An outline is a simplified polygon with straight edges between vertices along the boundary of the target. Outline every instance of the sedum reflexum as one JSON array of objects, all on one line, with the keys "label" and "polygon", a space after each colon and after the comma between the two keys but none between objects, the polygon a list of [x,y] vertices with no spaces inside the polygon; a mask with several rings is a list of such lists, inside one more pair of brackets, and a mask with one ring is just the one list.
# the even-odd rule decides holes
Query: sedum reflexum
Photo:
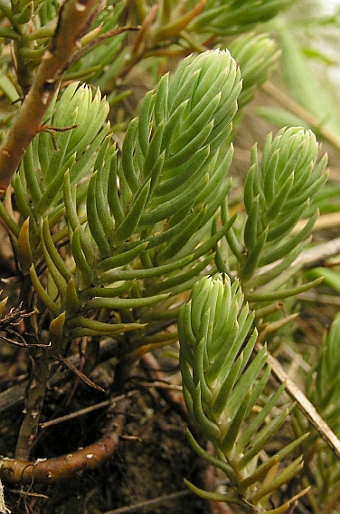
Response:
[{"label": "sedum reflexum", "polygon": [[229,50],[240,67],[242,76],[242,90],[239,96],[238,105],[242,114],[242,107],[246,105],[253,97],[256,91],[268,78],[280,55],[280,51],[276,43],[268,34],[264,33],[257,34],[253,32],[243,34],[232,40],[228,47]]},{"label": "sedum reflexum", "polygon": [[219,35],[228,35],[238,33],[251,28],[258,23],[271,19],[284,9],[290,6],[293,0],[228,0],[224,3],[213,0],[208,0],[203,10],[189,25],[188,30],[193,31],[212,32]]},{"label": "sedum reflexum", "polygon": [[283,424],[295,405],[289,402],[285,407],[281,398],[284,385],[271,395],[266,392],[266,385],[270,375],[270,369],[266,362],[266,349],[262,348],[252,359],[258,331],[252,328],[254,317],[245,301],[239,281],[232,283],[226,275],[216,277],[204,277],[194,285],[190,299],[180,310],[178,322],[180,349],[180,364],[183,381],[183,393],[189,413],[199,430],[213,445],[216,454],[211,454],[201,447],[189,431],[188,436],[192,446],[203,459],[221,470],[229,481],[228,491],[224,493],[208,493],[187,482],[189,487],[203,497],[217,501],[237,503],[243,505],[247,512],[279,514],[287,511],[296,498],[288,499],[274,509],[270,500],[272,493],[289,481],[302,469],[303,460],[300,455],[284,467],[279,465],[307,436],[302,436],[270,457],[261,462],[260,456],[267,443]]},{"label": "sedum reflexum", "polygon": [[[307,382],[307,395],[328,425],[339,439],[340,433],[340,422],[339,417],[340,399],[338,394],[340,381],[339,370],[340,361],[339,354],[340,322],[339,312],[335,317],[329,330],[324,336],[318,354],[317,359]],[[304,448],[307,458],[309,471],[314,474],[317,488],[313,492],[315,503],[317,500],[317,492],[321,494],[320,500],[321,506],[325,512],[331,511],[339,495],[338,483],[339,483],[340,464],[339,460],[328,447],[320,442],[317,432],[313,431],[311,435],[312,441]],[[299,421],[303,431],[306,421],[300,416]]]},{"label": "sedum reflexum", "polygon": [[[238,262],[238,273],[248,300],[255,301],[270,301],[296,294],[303,289],[304,285],[291,288],[286,285],[300,266],[291,266],[304,247],[304,242],[310,233],[318,215],[317,208],[313,203],[313,198],[328,178],[324,170],[327,160],[326,154],[319,161],[319,146],[313,133],[300,127],[282,128],[273,140],[272,134],[267,137],[260,164],[256,145],[252,148],[251,163],[244,187],[244,202],[246,215],[243,227],[237,238],[233,228],[227,235],[228,241]],[[307,218],[305,225],[298,230],[294,230],[297,224],[302,218]],[[243,239],[243,246],[239,243]]]},{"label": "sedum reflexum", "polygon": [[[35,293],[49,311],[52,320],[62,315],[61,334],[68,339],[82,335],[106,335],[137,328],[133,318],[130,325],[119,323],[100,323],[88,318],[87,311],[94,309],[117,309],[144,308],[165,298],[188,289],[195,278],[212,261],[214,244],[224,236],[231,224],[230,220],[212,235],[212,223],[230,187],[226,177],[232,156],[232,148],[225,156],[219,153],[220,144],[228,138],[237,108],[237,100],[241,87],[240,72],[228,51],[209,51],[196,57],[186,58],[172,77],[164,76],[155,90],[148,94],[142,104],[139,117],[130,122],[120,154],[110,142],[109,127],[105,122],[109,107],[97,90],[95,96],[88,87],[72,83],[50,107],[46,115],[53,129],[40,132],[30,146],[13,183],[21,218],[16,222],[1,204],[1,213],[16,239],[17,257],[24,274],[30,276]],[[43,259],[47,264],[47,282],[39,270]]]},{"label": "sedum reflexum", "polygon": [[[112,145],[109,125],[105,123],[108,111],[107,102],[87,87],[72,82],[51,105],[46,116],[50,124],[45,124],[29,146],[13,183],[20,218],[14,216],[1,203],[1,214],[13,234],[13,244],[23,278],[22,297],[26,308],[39,327],[39,312],[44,312],[46,350],[35,356],[34,378],[39,386],[30,390],[27,401],[27,415],[22,426],[17,451],[21,459],[27,459],[37,426],[50,371],[56,359],[63,358],[71,342],[80,337],[86,338],[89,345],[96,344],[94,337],[116,337],[122,341],[122,353],[130,353],[148,343],[142,338],[155,314],[149,306],[165,302],[164,316],[169,317],[167,310],[174,302],[169,297],[187,291],[200,274],[205,274],[214,257],[214,247],[233,223],[231,219],[214,231],[215,221],[230,186],[226,176],[232,156],[232,149],[220,156],[220,146],[229,136],[241,86],[240,70],[228,51],[208,51],[195,58],[191,56],[184,60],[172,77],[163,76],[156,89],[145,97],[138,117],[130,123],[120,152]],[[124,344],[123,334],[129,331],[139,331],[138,335]],[[38,333],[31,332],[32,341],[38,340]],[[177,312],[175,308],[169,312],[173,320]],[[156,319],[162,319],[161,309],[156,314]]]},{"label": "sedum reflexum", "polygon": [[[29,461],[50,376],[61,362],[71,367],[68,358],[81,342],[86,355],[95,355],[101,338],[114,337],[119,354],[115,385],[121,386],[132,362],[155,345],[177,341],[175,325],[177,318],[184,394],[190,416],[216,452],[212,456],[188,433],[190,443],[196,452],[226,475],[226,493],[207,493],[188,483],[190,488],[209,499],[240,504],[246,512],[279,514],[286,511],[303,492],[281,501],[281,490],[302,469],[302,457],[291,454],[304,442],[305,422],[297,439],[273,454],[267,453],[267,444],[290,418],[294,406],[284,394],[284,384],[272,394],[271,371],[267,363],[267,350],[256,343],[260,329],[260,338],[290,321],[294,314],[272,324],[262,320],[278,308],[270,303],[294,295],[312,286],[300,283],[297,260],[317,218],[314,196],[324,183],[326,158],[319,159],[319,147],[313,132],[297,127],[283,129],[267,138],[261,160],[254,146],[244,188],[243,211],[231,217],[226,199],[232,185],[228,175],[233,156],[232,141],[244,107],[267,78],[279,56],[278,44],[266,34],[248,31],[293,3],[289,0],[207,0],[202,2],[162,0],[156,5],[111,0],[103,2],[67,0],[59,9],[58,1],[0,1],[0,44],[11,38],[15,67],[8,66],[10,52],[2,52],[0,86],[12,103],[8,122],[17,113],[0,149],[0,183],[3,193],[14,175],[0,211],[11,237],[20,289],[19,307],[8,312],[21,332],[7,330],[29,352],[32,364],[26,408],[14,459],[0,458],[0,470],[9,481],[50,479],[51,462]],[[338,319],[323,344],[314,387],[309,394],[331,426],[337,431],[337,358]],[[127,94],[128,72],[144,58],[151,57],[155,88],[142,99],[138,116],[127,123],[114,108]],[[173,73],[156,76],[169,56],[187,55]],[[83,469],[83,461],[70,468],[69,454],[52,479],[62,478]],[[123,144],[107,120],[110,112],[124,132]],[[106,446],[99,441],[101,451],[92,462],[106,458]],[[0,301],[0,315],[4,326],[6,300]],[[319,453],[321,462],[330,462],[328,451]],[[96,387],[80,370],[77,377]],[[93,80],[91,86],[73,80]],[[229,50],[211,50],[218,44]],[[325,480],[315,479],[326,490]],[[120,18],[128,25],[118,27]],[[232,41],[231,36],[246,31]],[[302,229],[299,222],[308,219]],[[24,96],[22,105],[15,101]],[[91,356],[86,363],[91,368]]]}]

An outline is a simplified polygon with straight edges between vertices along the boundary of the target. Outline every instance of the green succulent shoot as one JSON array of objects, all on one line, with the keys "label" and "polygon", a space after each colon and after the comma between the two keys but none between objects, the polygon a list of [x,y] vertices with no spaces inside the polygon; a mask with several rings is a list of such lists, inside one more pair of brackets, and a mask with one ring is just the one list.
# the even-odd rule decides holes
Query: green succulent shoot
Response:
[{"label": "green succulent shoot", "polygon": [[[305,284],[283,291],[282,287],[297,270],[292,264],[303,248],[304,241],[309,235],[318,215],[316,206],[313,205],[313,197],[328,178],[324,171],[327,161],[326,154],[319,160],[319,146],[313,133],[298,127],[282,128],[273,140],[270,134],[266,140],[260,164],[256,145],[252,150],[251,165],[244,185],[244,200],[246,215],[243,234],[238,236],[244,241],[243,249],[232,230],[226,235],[230,245],[239,262],[239,275],[248,300],[273,300],[295,294],[302,288],[311,287]],[[295,225],[303,218],[308,218],[303,228],[294,233]]]},{"label": "green succulent shoot", "polygon": [[[51,319],[59,319],[60,334],[68,340],[78,336],[111,335],[145,326],[138,323],[148,307],[189,289],[200,274],[205,274],[214,257],[214,247],[229,229],[233,220],[228,220],[215,231],[215,222],[230,187],[227,173],[232,157],[232,147],[225,153],[219,150],[231,132],[241,86],[240,70],[229,52],[216,50],[189,57],[182,62],[173,76],[164,75],[155,90],[147,94],[141,106],[139,116],[129,124],[121,151],[113,145],[109,125],[105,123],[108,112],[108,102],[88,87],[75,82],[68,86],[49,107],[45,124],[29,146],[19,170],[12,182],[21,216],[17,222],[0,203],[1,215],[12,231],[19,262],[25,275],[29,275],[37,297],[49,311]],[[121,323],[110,314],[113,310],[128,313],[124,318],[130,323]],[[104,312],[100,322],[90,318],[94,308]]]},{"label": "green succulent shoot", "polygon": [[340,401],[338,393],[340,383],[339,368],[340,362],[339,349],[340,327],[340,314],[338,313],[335,317],[329,330],[323,339],[318,358],[317,363],[314,369],[313,377],[314,383],[310,390],[309,396],[313,403],[329,425],[338,437],[340,434],[340,422],[338,414],[340,406]]},{"label": "green succulent shoot", "polygon": [[[85,241],[86,231],[74,218],[73,230],[77,230],[75,248],[78,252],[79,269],[84,270],[85,289],[82,294],[88,308],[99,307],[118,308],[116,300],[108,300],[109,290],[114,294],[115,285],[124,281],[134,281],[136,286],[133,293],[133,308],[163,300],[165,295],[174,295],[187,290],[213,259],[213,249],[217,241],[225,235],[232,223],[229,219],[212,235],[213,222],[230,187],[230,183],[226,176],[232,158],[232,150],[220,155],[220,146],[231,132],[232,121],[237,109],[237,100],[241,87],[240,73],[235,62],[228,51],[208,51],[196,57],[191,56],[184,60],[173,76],[165,75],[160,81],[156,89],[147,94],[141,105],[139,116],[130,122],[120,153],[108,146],[103,149],[96,165],[97,170],[90,179],[87,198],[88,230],[97,246],[94,266],[87,266]],[[75,212],[75,204],[66,185],[68,203]]]},{"label": "green succulent shoot", "polygon": [[257,24],[268,20],[274,17],[281,11],[287,8],[292,4],[292,0],[226,0],[223,2],[217,2],[214,0],[208,0],[203,10],[189,25],[188,30],[195,32],[210,32],[222,36],[236,34],[250,29]]},{"label": "green succulent shoot", "polygon": [[250,102],[254,95],[256,90],[267,80],[280,55],[280,51],[275,41],[268,34],[262,33],[258,34],[252,32],[243,34],[232,40],[228,47],[229,50],[240,67],[242,76],[242,90],[238,99],[238,104],[240,109],[249,102]]},{"label": "green succulent shoot", "polygon": [[297,457],[283,468],[278,464],[299,445],[306,435],[283,448],[279,452],[261,463],[260,456],[267,443],[276,433],[288,417],[295,404],[283,405],[282,395],[284,384],[271,395],[267,392],[267,383],[271,370],[266,363],[266,348],[262,349],[253,356],[258,332],[252,329],[254,317],[245,301],[239,280],[231,284],[229,277],[219,275],[215,277],[204,277],[194,285],[190,299],[180,310],[178,325],[180,348],[180,365],[182,374],[184,396],[189,413],[199,430],[214,445],[215,455],[210,454],[198,444],[192,434],[188,432],[189,441],[198,454],[223,472],[231,483],[226,494],[204,492],[188,482],[189,487],[202,496],[213,500],[238,503],[246,507],[251,512],[278,514],[287,511],[294,498],[273,509],[269,501],[272,493],[291,479],[300,471],[303,465],[301,457]]},{"label": "green succulent shoot", "polygon": [[[204,271],[213,258],[213,248],[217,241],[225,235],[231,224],[229,219],[215,234],[211,234],[213,221],[230,187],[230,183],[226,177],[232,155],[231,149],[224,155],[220,153],[220,146],[230,134],[232,121],[237,109],[237,100],[241,87],[240,74],[235,62],[227,51],[208,51],[196,57],[191,56],[184,60],[173,76],[165,75],[160,81],[155,91],[151,91],[142,102],[139,116],[130,122],[120,154],[109,150],[105,156],[106,167],[99,170],[91,179],[87,204],[89,228],[100,254],[97,276],[92,279],[96,286],[109,286],[122,280],[138,280],[139,296],[154,298],[161,294],[175,294],[189,289],[199,273]],[[92,307],[95,300],[90,300]]]}]

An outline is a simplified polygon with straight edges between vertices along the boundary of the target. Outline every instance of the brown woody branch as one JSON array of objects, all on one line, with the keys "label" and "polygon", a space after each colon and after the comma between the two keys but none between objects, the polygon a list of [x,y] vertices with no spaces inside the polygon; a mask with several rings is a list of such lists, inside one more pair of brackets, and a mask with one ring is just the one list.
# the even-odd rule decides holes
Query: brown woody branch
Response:
[{"label": "brown woody branch", "polygon": [[56,30],[38,68],[31,88],[24,101],[0,149],[0,194],[3,194],[9,185],[14,174],[19,166],[27,147],[39,130],[45,113],[51,101],[59,86],[70,61],[78,40],[82,37],[92,19],[93,9],[99,0],[66,0],[60,9]]},{"label": "brown woody branch", "polygon": [[29,461],[0,457],[0,479],[6,483],[19,484],[32,483],[35,481],[41,483],[51,483],[74,476],[77,473],[91,470],[100,466],[112,456],[118,444],[125,425],[125,413],[128,409],[131,403],[130,399],[126,398],[116,405],[116,410],[120,412],[110,419],[104,435],[96,442],[84,448],[81,448],[71,453],[53,458]]}]

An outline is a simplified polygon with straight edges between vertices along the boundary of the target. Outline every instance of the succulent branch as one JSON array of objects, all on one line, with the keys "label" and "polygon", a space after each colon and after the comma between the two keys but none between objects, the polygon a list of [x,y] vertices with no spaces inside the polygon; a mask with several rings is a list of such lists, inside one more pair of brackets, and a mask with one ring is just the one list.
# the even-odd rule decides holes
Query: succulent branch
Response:
[{"label": "succulent branch", "polygon": [[265,83],[277,62],[280,55],[280,51],[274,40],[266,34],[258,34],[251,32],[249,33],[240,35],[236,39],[232,40],[228,48],[234,58],[240,67],[242,76],[242,90],[238,100],[239,110],[251,101],[257,89]]},{"label": "succulent branch", "polygon": [[[258,30],[258,23],[268,21],[291,4],[291,0],[161,1],[156,4],[120,1],[66,0],[58,10],[58,1],[0,0],[0,45],[12,41],[13,64],[9,52],[0,56],[0,86],[10,103],[23,94],[22,106],[9,105],[3,124],[7,131],[0,148],[0,216],[10,237],[13,255],[11,270],[21,291],[13,298],[0,301],[0,342],[26,352],[31,363],[25,403],[26,412],[19,432],[14,458],[0,457],[0,478],[9,483],[53,482],[96,467],[112,455],[123,429],[129,394],[118,407],[122,413],[109,421],[105,435],[88,447],[51,459],[34,459],[35,441],[48,386],[61,362],[84,384],[102,390],[87,374],[96,364],[97,351],[107,337],[115,347],[115,377],[110,387],[123,389],[133,363],[152,349],[179,340],[183,392],[189,416],[214,450],[213,454],[188,430],[188,440],[195,452],[225,477],[225,491],[207,492],[187,481],[188,487],[205,499],[237,504],[245,513],[278,514],[292,510],[296,502],[313,500],[314,490],[307,487],[310,475],[325,494],[325,513],[331,512],[339,496],[333,485],[340,472],[334,461],[339,455],[337,344],[339,337],[338,316],[325,339],[305,396],[271,352],[272,334],[288,329],[297,316],[298,305],[291,308],[296,295],[321,282],[320,269],[313,269],[314,282],[305,283],[301,272],[325,185],[327,156],[322,156],[314,133],[301,127],[286,127],[267,137],[262,154],[253,146],[249,170],[234,210],[234,183],[228,175],[234,164],[233,139],[243,120],[243,110],[279,62],[280,41]],[[130,72],[147,76],[147,95],[128,104]],[[289,440],[285,446],[279,436],[289,426]],[[75,368],[73,354],[82,353]],[[324,479],[315,470],[316,459]],[[308,470],[302,481],[304,461]]]},{"label": "succulent branch", "polygon": [[197,443],[189,431],[189,442],[201,457],[221,470],[229,478],[231,494],[207,493],[188,483],[193,490],[204,497],[217,501],[232,502],[243,505],[247,512],[272,513],[286,512],[296,498],[291,499],[274,509],[270,505],[269,500],[273,492],[295,476],[303,468],[302,456],[296,458],[286,467],[280,469],[279,463],[303,442],[307,435],[301,437],[264,462],[260,463],[260,455],[267,443],[283,424],[294,407],[292,403],[283,406],[273,416],[273,408],[279,404],[284,384],[269,397],[265,389],[271,370],[266,363],[266,349],[264,348],[251,360],[252,354],[257,337],[256,329],[251,331],[254,315],[245,303],[240,284],[237,280],[232,284],[227,276],[203,277],[193,287],[190,300],[181,308],[178,321],[180,348],[180,363],[183,380],[183,393],[190,416],[204,436],[213,443],[216,454],[211,455]]},{"label": "succulent branch", "polygon": [[[297,127],[280,130],[274,139],[269,134],[264,148],[261,165],[259,164],[256,145],[252,151],[251,164],[244,187],[244,202],[247,215],[242,234],[245,249],[242,253],[241,245],[231,231],[226,236],[239,262],[239,275],[248,299],[252,301],[260,300],[262,294],[264,301],[276,300],[274,291],[286,283],[297,269],[290,266],[302,250],[304,241],[310,233],[317,217],[317,207],[312,203],[313,197],[328,177],[323,171],[328,160],[325,154],[318,163],[318,144],[313,133]],[[298,221],[308,213],[309,220],[299,232],[291,234]],[[302,285],[277,294],[293,295],[310,286]],[[250,292],[256,288],[256,292]]]}]

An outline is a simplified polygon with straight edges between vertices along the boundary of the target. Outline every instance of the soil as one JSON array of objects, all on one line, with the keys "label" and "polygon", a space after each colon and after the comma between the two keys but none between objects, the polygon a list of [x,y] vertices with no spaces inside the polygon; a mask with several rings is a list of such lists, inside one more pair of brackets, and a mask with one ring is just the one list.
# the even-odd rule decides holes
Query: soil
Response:
[{"label": "soil", "polygon": [[[5,486],[6,505],[13,514],[29,513],[34,514],[97,514],[101,513],[114,514],[132,513],[165,514],[185,513],[190,514],[207,514],[211,511],[207,503],[194,495],[187,489],[183,481],[184,477],[201,485],[204,478],[204,467],[188,445],[185,433],[187,423],[181,402],[173,402],[166,397],[159,381],[154,385],[149,374],[137,366],[133,372],[134,376],[129,380],[128,389],[134,391],[120,443],[112,458],[96,470],[80,474],[73,478],[47,485],[34,483],[24,487]],[[51,457],[64,454],[91,443],[99,438],[108,416],[106,407],[40,431],[37,444],[33,451],[33,457]],[[105,388],[105,394],[95,390],[80,382],[75,376],[66,383],[50,389],[40,421],[44,422],[91,405],[93,408],[112,394],[113,372],[113,363],[109,361],[97,368],[90,378]],[[20,423],[23,416],[21,405],[6,411],[0,422],[0,455],[13,456]],[[24,361],[22,350],[9,352],[8,345],[0,342],[0,359],[2,363],[0,386],[2,390],[20,381],[18,377],[8,378],[20,370],[16,363]],[[175,369],[171,379],[178,373]]]}]

